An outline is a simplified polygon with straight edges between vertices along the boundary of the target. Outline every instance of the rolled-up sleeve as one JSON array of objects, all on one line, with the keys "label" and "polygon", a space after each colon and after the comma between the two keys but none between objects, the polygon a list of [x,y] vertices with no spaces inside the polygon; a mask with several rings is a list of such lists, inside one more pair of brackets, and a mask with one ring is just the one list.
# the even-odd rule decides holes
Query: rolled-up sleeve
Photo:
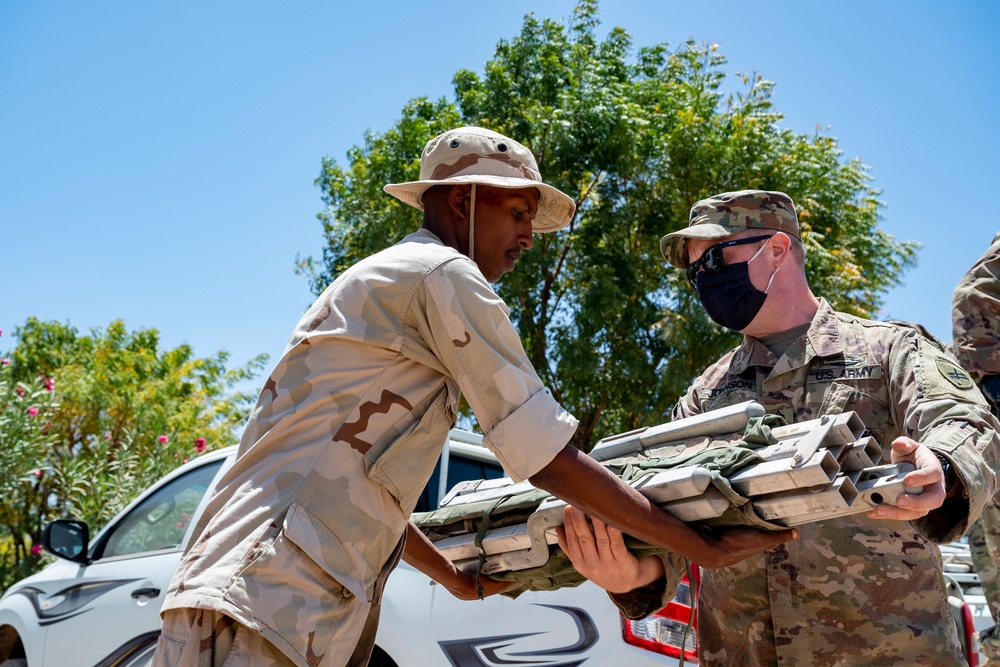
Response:
[{"label": "rolled-up sleeve", "polygon": [[[528,479],[546,466],[567,443],[577,428],[578,421],[557,403],[547,388],[537,393],[500,422],[484,437],[484,444],[494,452],[508,474],[516,481]],[[511,443],[528,443],[529,447],[511,446]]]}]

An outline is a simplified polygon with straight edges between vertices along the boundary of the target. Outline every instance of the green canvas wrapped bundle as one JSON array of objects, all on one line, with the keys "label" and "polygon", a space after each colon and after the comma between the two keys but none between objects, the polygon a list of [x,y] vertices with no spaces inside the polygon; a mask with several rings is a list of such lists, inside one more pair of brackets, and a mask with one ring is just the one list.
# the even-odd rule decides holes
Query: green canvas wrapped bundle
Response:
[{"label": "green canvas wrapped bundle", "polygon": [[[711,485],[729,499],[729,508],[720,515],[696,523],[707,530],[717,527],[748,526],[765,530],[781,530],[785,527],[758,517],[746,497],[734,491],[727,477],[736,471],[764,460],[756,450],[763,446],[778,444],[770,429],[785,423],[778,415],[750,418],[744,433],[716,438],[705,437],[676,443],[650,451],[648,456],[635,456],[603,464],[628,484],[657,472],[692,466],[701,466],[712,473]],[[554,497],[541,489],[529,488],[524,491],[486,500],[448,505],[430,512],[414,514],[411,519],[434,542],[462,534],[475,534],[482,555],[482,540],[487,531],[524,524],[543,502]],[[557,544],[550,544],[548,560],[542,565],[526,569],[491,572],[490,578],[516,583],[504,594],[514,598],[527,590],[544,591],[580,585],[585,579],[573,567],[568,557]],[[635,556],[663,553],[662,549],[625,535],[626,545]],[[486,558],[484,553],[477,564],[480,569]]]}]

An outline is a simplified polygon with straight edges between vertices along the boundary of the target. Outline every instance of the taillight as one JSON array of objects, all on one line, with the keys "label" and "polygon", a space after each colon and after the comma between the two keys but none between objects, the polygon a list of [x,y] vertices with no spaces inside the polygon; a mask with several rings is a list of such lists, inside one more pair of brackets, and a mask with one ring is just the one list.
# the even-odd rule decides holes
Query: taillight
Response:
[{"label": "taillight", "polygon": [[964,632],[964,643],[969,667],[979,667],[979,640],[977,631],[975,627],[973,615],[970,606],[963,599],[961,612],[962,616]]},{"label": "taillight", "polygon": [[[622,617],[623,638],[627,644],[672,657],[680,657],[682,650],[684,659],[697,663],[697,621],[688,577],[686,575],[679,584],[674,598],[660,611],[641,620],[630,620]],[[692,570],[696,592],[699,579],[697,565]]]}]

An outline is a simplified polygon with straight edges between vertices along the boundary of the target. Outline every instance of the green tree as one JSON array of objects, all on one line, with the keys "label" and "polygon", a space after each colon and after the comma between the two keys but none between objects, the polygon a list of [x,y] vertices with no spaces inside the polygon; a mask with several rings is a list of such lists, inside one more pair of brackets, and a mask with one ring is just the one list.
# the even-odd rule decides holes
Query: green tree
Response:
[{"label": "green tree", "polygon": [[555,396],[582,421],[574,443],[587,450],[601,436],[661,421],[695,375],[738,340],[708,319],[681,272],[669,268],[658,252],[659,237],[686,225],[689,207],[698,199],[721,191],[756,188],[786,191],[798,204],[811,285],[837,308],[864,316],[877,316],[885,293],[916,260],[916,243],[899,242],[879,228],[882,205],[868,169],[858,160],[844,160],[835,138],[819,132],[805,136],[780,127],[783,116],[772,107],[773,83],[754,73],[725,77],[726,60],[716,45],[688,41],[671,51],[665,43],[636,49],[625,29],[615,28],[599,41],[596,0],[581,0],[567,24],[527,14],[520,35],[500,42],[481,74],[463,69],[454,75],[455,101],[416,99],[406,105],[396,126],[382,134],[370,133],[348,155],[348,170],[327,158],[317,182],[324,194],[325,209],[320,215],[327,241],[320,267],[312,258],[299,263],[317,293],[354,261],[393,242],[419,225],[419,213],[381,192],[383,183],[417,179],[421,146],[434,134],[458,124],[482,125],[519,139],[535,152],[544,178],[576,199],[578,211],[571,225],[562,232],[535,236],[535,247],[496,288],[509,305],[530,359]]},{"label": "green tree", "polygon": [[129,332],[121,321],[112,322],[107,328],[82,335],[70,325],[30,319],[15,331],[16,347],[0,361],[0,460],[4,502],[0,519],[0,587],[5,587],[39,564],[37,549],[44,524],[55,517],[72,516],[96,528],[112,517],[144,488],[191,457],[238,441],[234,431],[245,420],[254,397],[233,388],[256,375],[267,359],[263,354],[239,369],[226,369],[227,353],[204,359],[196,358],[187,344],[168,350],[159,349],[159,334],[154,328]]}]

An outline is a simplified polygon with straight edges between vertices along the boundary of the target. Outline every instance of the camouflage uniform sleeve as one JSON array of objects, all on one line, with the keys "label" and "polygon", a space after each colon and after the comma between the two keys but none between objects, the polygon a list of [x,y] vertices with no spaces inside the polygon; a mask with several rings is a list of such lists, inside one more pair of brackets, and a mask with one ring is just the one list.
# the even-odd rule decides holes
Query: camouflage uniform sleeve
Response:
[{"label": "camouflage uniform sleeve", "polygon": [[425,290],[417,299],[422,301],[418,325],[425,340],[446,374],[454,379],[465,396],[485,435],[483,443],[494,452],[501,464],[514,481],[525,480],[544,468],[569,441],[579,422],[561,407],[541,381],[526,355],[517,332],[509,318],[507,308],[478,271],[465,258],[443,263],[424,280]]},{"label": "camouflage uniform sleeve", "polygon": [[995,406],[1000,402],[1000,233],[991,246],[961,279],[952,296],[953,347],[955,355],[960,363],[982,387]]},{"label": "camouflage uniform sleeve", "polygon": [[658,555],[664,563],[665,578],[625,593],[608,593],[610,599],[627,619],[636,620],[644,618],[662,609],[672,600],[676,593],[678,584],[685,574],[687,569],[687,561],[671,552],[666,552]]},{"label": "camouflage uniform sleeve", "polygon": [[688,388],[675,405],[671,414],[671,421],[696,415],[702,413],[701,406],[697,399],[698,389],[698,384],[701,379],[700,375],[693,385]]},{"label": "camouflage uniform sleeve", "polygon": [[971,378],[952,357],[912,330],[903,330],[892,344],[889,356],[889,385],[893,416],[901,434],[931,448],[948,459],[962,488],[960,497],[948,498],[942,507],[912,524],[928,539],[941,544],[960,539],[996,491],[996,473],[1000,443],[997,432],[1000,427]]}]

